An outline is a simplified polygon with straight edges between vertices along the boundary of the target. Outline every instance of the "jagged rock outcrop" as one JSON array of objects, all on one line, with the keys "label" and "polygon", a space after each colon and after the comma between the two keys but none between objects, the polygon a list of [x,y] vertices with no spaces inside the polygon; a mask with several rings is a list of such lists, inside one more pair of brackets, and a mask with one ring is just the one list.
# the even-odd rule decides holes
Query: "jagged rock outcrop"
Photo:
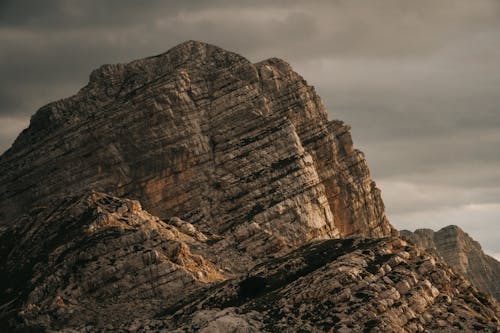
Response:
[{"label": "jagged rock outcrop", "polygon": [[285,256],[255,267],[248,275],[222,283],[195,303],[187,305],[171,315],[170,320],[151,322],[151,327],[168,328],[183,327],[178,332],[192,331],[211,332],[218,327],[228,328],[238,321],[240,332],[422,332],[436,331],[443,332],[483,331],[496,332],[499,327],[499,307],[493,298],[480,292],[462,277],[454,273],[451,268],[430,254],[398,238],[370,239],[352,239],[315,241]]},{"label": "jagged rock outcrop", "polygon": [[191,225],[177,221],[175,225],[166,223],[142,210],[138,201],[121,199],[95,192],[81,197],[67,198],[55,206],[35,209],[16,222],[15,226],[0,234],[0,264],[2,317],[24,323],[28,327],[48,327],[55,329],[63,327],[65,323],[80,324],[120,323],[131,317],[152,317],[158,307],[168,307],[191,296],[203,287],[225,279],[224,275],[210,262],[199,255],[191,253],[190,247],[201,248],[212,239],[200,233]]},{"label": "jagged rock outcrop", "polygon": [[[295,332],[301,330],[313,332],[376,332],[475,331],[494,332],[499,328],[500,308],[493,298],[480,292],[470,283],[433,255],[398,238],[368,239],[344,239],[313,241],[281,257],[271,258],[249,270],[246,274],[228,276],[215,264],[209,261],[211,248],[219,237],[204,234],[188,223],[177,218],[166,223],[142,210],[138,202],[94,192],[80,197],[69,198],[52,207],[36,209],[0,236],[2,256],[1,269],[2,285],[0,327],[10,329],[17,328],[27,330],[55,330],[65,332],[100,332],[104,331],[139,332]],[[194,252],[207,253],[203,257]]]},{"label": "jagged rock outcrop", "polygon": [[500,300],[500,262],[485,254],[482,250],[481,245],[460,228],[453,225],[449,225],[436,232],[430,229],[418,229],[413,232],[406,230],[400,232],[403,237],[440,257],[458,272],[472,281],[476,287]]},{"label": "jagged rock outcrop", "polygon": [[324,106],[312,87],[283,60],[271,59],[254,64],[241,56],[204,43],[188,41],[160,55],[123,64],[102,66],[91,74],[89,83],[76,95],[42,107],[32,118],[29,128],[22,132],[13,145],[0,159],[0,224],[10,224],[29,208],[46,204],[48,200],[93,190],[139,200],[145,209],[163,219],[176,216],[202,230],[222,234],[235,232],[241,236],[237,241],[261,249],[262,256],[281,250],[285,252],[311,239],[353,236],[378,237],[390,235],[392,230],[385,215],[380,193],[371,179],[363,154],[353,148],[348,126],[339,121],[329,121]]}]

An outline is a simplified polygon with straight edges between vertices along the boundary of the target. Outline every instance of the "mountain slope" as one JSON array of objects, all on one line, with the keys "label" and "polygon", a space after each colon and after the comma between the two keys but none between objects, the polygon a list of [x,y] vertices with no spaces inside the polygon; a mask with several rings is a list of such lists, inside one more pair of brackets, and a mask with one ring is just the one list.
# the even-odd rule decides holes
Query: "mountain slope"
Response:
[{"label": "mountain slope", "polygon": [[437,258],[397,238],[386,217],[380,193],[371,179],[363,154],[353,148],[348,126],[338,120],[328,121],[326,109],[312,87],[283,60],[271,59],[255,64],[238,55],[204,43],[188,41],[160,55],[123,64],[103,66],[91,74],[90,81],[77,95],[42,107],[0,161],[0,330],[30,331],[97,332],[106,331],[245,332],[306,331],[440,331],[481,330],[495,332],[499,327],[500,311],[496,300],[482,293]]},{"label": "mountain slope", "polygon": [[126,200],[95,192],[79,197],[68,198],[54,206],[36,209],[16,222],[15,226],[0,235],[1,260],[0,264],[2,317],[7,318],[18,317],[19,323],[23,322],[30,327],[42,326],[56,329],[64,327],[64,323],[79,324],[98,324],[103,321],[118,323],[131,317],[152,316],[157,307],[169,306],[194,293],[205,286],[225,278],[214,265],[201,256],[191,253],[190,247],[203,247],[209,238],[198,232],[190,225],[177,219],[175,225],[166,223],[142,210],[138,201]]},{"label": "mountain slope", "polygon": [[444,259],[444,261],[473,282],[480,290],[493,296],[500,301],[500,262],[489,256],[484,253],[479,243],[473,239],[459,227],[451,225],[443,228],[436,232],[430,229],[418,229],[412,232],[406,230],[400,231],[401,235],[410,241],[434,253]]},{"label": "mountain slope", "polygon": [[251,270],[248,275],[221,284],[209,292],[206,297],[179,310],[171,319],[154,322],[161,327],[182,327],[187,331],[230,331],[231,323],[238,322],[242,331],[291,332],[429,332],[497,331],[499,306],[492,298],[477,291],[467,280],[456,274],[445,264],[433,256],[397,238],[380,239],[356,239],[330,240],[313,242],[285,256],[258,266]]},{"label": "mountain slope", "polygon": [[148,211],[162,218],[177,216],[208,231],[223,233],[236,228],[248,228],[253,222],[271,234],[265,237],[259,232],[250,243],[260,242],[262,246],[284,244],[293,247],[311,239],[356,235],[374,237],[391,235],[391,227],[386,218],[380,192],[372,181],[362,153],[353,149],[348,127],[338,121],[328,121],[325,108],[313,89],[282,60],[271,59],[255,64],[238,55],[204,43],[188,41],[163,54],[125,64],[103,66],[91,74],[90,82],[75,96],[44,106],[32,117],[30,125],[0,159],[0,224],[9,224],[28,208],[47,203],[47,200],[94,190],[139,200]]},{"label": "mountain slope", "polygon": [[54,206],[36,209],[0,236],[2,255],[0,271],[5,289],[0,296],[1,307],[0,326],[10,331],[15,328],[30,330],[73,330],[85,332],[117,331],[148,332],[162,330],[184,332],[231,332],[295,332],[301,329],[314,332],[329,331],[348,332],[393,331],[422,332],[426,330],[452,332],[480,330],[494,332],[498,329],[500,309],[494,299],[480,292],[466,280],[433,255],[397,238],[369,239],[342,239],[313,241],[283,256],[268,259],[240,275],[225,274],[223,262],[217,262],[217,257],[231,256],[226,249],[218,247],[222,241],[216,236],[205,235],[176,217],[166,223],[142,210],[138,202],[94,192],[80,197],[68,198]]}]

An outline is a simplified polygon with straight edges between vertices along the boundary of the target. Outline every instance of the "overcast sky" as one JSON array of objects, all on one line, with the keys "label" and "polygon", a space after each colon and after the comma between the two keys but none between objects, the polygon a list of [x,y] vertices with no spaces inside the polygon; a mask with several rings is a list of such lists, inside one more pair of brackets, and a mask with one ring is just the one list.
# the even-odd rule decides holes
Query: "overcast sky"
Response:
[{"label": "overcast sky", "polygon": [[351,125],[355,144],[365,152],[374,179],[381,189],[390,220],[398,228],[440,228],[450,224],[458,225],[480,242],[486,251],[500,260],[500,0],[410,0],[248,1],[142,1],[0,0],[0,153],[8,148],[20,131],[28,124],[30,115],[44,104],[76,93],[87,81],[91,70],[105,63],[125,62],[163,52],[181,42],[191,39],[208,42],[239,53],[254,62],[271,57],[279,57],[288,61],[319,93],[327,105],[331,118],[342,119]]}]

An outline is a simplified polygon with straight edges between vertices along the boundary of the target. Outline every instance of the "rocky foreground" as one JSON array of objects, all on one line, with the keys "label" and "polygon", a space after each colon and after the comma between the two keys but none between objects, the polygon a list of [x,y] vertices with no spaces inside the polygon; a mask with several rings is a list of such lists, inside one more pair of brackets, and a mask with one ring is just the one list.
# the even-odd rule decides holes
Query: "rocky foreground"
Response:
[{"label": "rocky foreground", "polygon": [[480,291],[433,254],[400,239],[387,220],[379,190],[371,179],[363,154],[353,148],[348,126],[339,121],[330,121],[319,96],[286,62],[274,58],[254,64],[238,55],[204,43],[189,41],[157,56],[117,65],[105,65],[91,74],[90,83],[74,96],[42,107],[0,161],[0,331],[125,332],[320,332],[324,331],[355,332],[498,331],[500,311],[497,301]]},{"label": "rocky foreground", "polygon": [[105,329],[127,331],[229,332],[364,331],[393,331],[422,332],[427,330],[458,331],[494,331],[498,326],[499,305],[490,297],[480,292],[469,282],[433,255],[398,238],[366,239],[351,238],[313,241],[283,256],[268,258],[244,274],[238,275],[227,272],[216,263],[217,255],[233,251],[221,236],[203,234],[192,225],[177,218],[165,222],[145,212],[137,201],[121,199],[100,193],[91,193],[86,196],[66,199],[55,207],[35,210],[2,235],[2,275],[7,278],[1,284],[7,287],[1,299],[13,299],[3,310],[13,326],[56,330],[99,331]]}]

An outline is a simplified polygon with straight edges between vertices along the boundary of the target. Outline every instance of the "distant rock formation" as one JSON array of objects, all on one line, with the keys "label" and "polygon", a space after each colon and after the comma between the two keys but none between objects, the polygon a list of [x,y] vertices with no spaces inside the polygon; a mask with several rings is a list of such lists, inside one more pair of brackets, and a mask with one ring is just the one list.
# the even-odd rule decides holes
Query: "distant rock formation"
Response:
[{"label": "distant rock formation", "polygon": [[401,240],[387,220],[379,190],[371,179],[363,154],[353,148],[349,127],[337,120],[328,121],[326,109],[312,87],[283,60],[271,59],[253,64],[241,56],[204,43],[188,41],[163,54],[125,64],[103,66],[91,74],[90,81],[77,95],[42,107],[32,118],[30,123],[0,160],[0,331],[123,332],[295,332],[299,331],[374,332],[386,331],[407,332],[480,330],[494,332],[499,329],[500,307],[494,299],[482,293],[435,256]]},{"label": "distant rock formation", "polygon": [[406,230],[400,231],[401,236],[444,259],[445,262],[451,266],[458,272],[472,281],[480,290],[493,296],[500,301],[500,262],[484,253],[479,243],[473,239],[458,226],[450,225],[436,232],[430,229],[418,229],[413,232]]}]

